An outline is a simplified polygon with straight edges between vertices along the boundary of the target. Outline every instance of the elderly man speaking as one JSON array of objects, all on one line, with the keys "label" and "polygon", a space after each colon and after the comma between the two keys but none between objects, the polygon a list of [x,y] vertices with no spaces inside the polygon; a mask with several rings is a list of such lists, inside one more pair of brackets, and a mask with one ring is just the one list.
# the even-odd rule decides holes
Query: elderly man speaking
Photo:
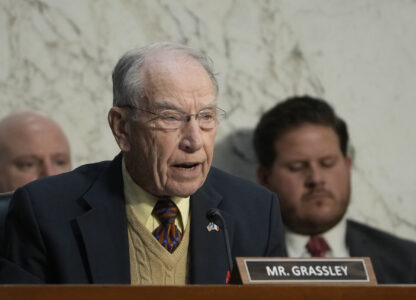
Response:
[{"label": "elderly man speaking", "polygon": [[151,284],[225,284],[234,258],[238,256],[283,256],[285,251],[278,201],[274,194],[261,187],[230,175],[211,166],[217,126],[226,113],[217,106],[217,82],[209,59],[199,52],[181,45],[159,43],[126,53],[119,61],[113,72],[114,103],[108,114],[109,123],[121,153],[112,161],[86,165],[66,174],[32,183],[16,191],[8,217],[7,230],[7,254],[0,264],[0,282]]}]

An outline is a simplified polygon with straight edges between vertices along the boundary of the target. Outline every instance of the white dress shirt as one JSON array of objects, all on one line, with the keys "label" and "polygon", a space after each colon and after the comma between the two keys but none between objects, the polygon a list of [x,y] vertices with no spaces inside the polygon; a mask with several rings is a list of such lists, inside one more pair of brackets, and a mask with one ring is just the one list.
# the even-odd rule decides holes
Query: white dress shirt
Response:
[{"label": "white dress shirt", "polygon": [[[348,248],[346,244],[346,217],[344,216],[342,220],[335,226],[328,231],[324,233],[319,235],[325,239],[330,248],[330,250],[326,253],[325,257],[350,257],[349,253]],[[286,228],[285,234],[287,251],[289,257],[297,257],[304,258],[311,257],[310,253],[306,250],[306,244],[308,243],[310,236],[308,235],[303,235],[293,232]]]}]

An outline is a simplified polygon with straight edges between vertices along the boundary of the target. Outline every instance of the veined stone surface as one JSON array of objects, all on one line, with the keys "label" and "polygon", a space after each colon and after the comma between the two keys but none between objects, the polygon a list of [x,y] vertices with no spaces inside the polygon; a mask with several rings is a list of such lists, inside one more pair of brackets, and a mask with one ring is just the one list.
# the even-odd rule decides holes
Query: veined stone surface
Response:
[{"label": "veined stone surface", "polygon": [[135,0],[0,0],[0,118],[14,111],[39,110],[49,115],[60,123],[70,139],[75,165],[114,158],[118,150],[107,124],[107,114],[112,102],[111,72],[119,57],[127,50],[157,41],[179,42],[205,51],[214,61],[220,85],[219,106],[228,111],[228,119],[219,126],[214,165],[255,181],[256,164],[251,147],[251,132],[261,114],[279,101],[294,95],[308,94],[326,99],[348,123],[355,154],[353,171],[352,198],[349,214],[352,218],[416,241],[416,175],[414,171],[416,151],[416,139],[414,115],[416,108],[416,0],[334,0],[209,0]]}]

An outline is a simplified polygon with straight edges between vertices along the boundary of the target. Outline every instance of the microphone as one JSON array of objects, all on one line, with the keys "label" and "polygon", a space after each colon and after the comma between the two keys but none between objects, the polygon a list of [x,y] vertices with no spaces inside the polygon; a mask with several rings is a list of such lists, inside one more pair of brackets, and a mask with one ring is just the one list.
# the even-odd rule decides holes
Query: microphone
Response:
[{"label": "microphone", "polygon": [[215,208],[208,209],[207,216],[210,222],[214,222],[217,218],[218,219],[220,220],[224,229],[224,238],[225,242],[228,261],[228,266],[229,268],[227,272],[226,283],[228,284],[230,280],[231,276],[231,272],[233,268],[232,256],[231,255],[230,245],[228,231],[226,223],[224,218],[221,213],[219,209]]}]

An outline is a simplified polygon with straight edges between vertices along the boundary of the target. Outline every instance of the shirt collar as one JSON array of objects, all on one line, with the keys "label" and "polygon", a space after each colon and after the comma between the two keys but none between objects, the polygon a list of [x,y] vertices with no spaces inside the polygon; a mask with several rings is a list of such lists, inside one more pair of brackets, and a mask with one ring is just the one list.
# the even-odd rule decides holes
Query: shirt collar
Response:
[{"label": "shirt collar", "polygon": [[[348,257],[349,255],[348,249],[346,245],[346,223],[347,225],[345,214],[339,223],[332,228],[326,232],[320,235],[325,239],[328,244],[330,248],[326,256],[329,257]],[[309,235],[302,235],[294,232],[286,228],[285,231],[285,235],[288,254],[289,257],[311,257],[305,247],[309,239]]]},{"label": "shirt collar", "polygon": [[[146,227],[154,229],[158,224],[158,220],[155,219],[152,214],[153,209],[158,199],[157,197],[149,193],[142,188],[134,182],[129,173],[125,165],[125,161],[123,156],[122,165],[122,173],[124,185],[124,192],[126,203],[132,205],[138,218]],[[179,216],[178,220],[179,224],[182,229],[186,228],[188,220],[189,210],[189,201],[190,197],[183,198],[181,197],[171,197],[171,200],[175,203],[179,210]]]}]

